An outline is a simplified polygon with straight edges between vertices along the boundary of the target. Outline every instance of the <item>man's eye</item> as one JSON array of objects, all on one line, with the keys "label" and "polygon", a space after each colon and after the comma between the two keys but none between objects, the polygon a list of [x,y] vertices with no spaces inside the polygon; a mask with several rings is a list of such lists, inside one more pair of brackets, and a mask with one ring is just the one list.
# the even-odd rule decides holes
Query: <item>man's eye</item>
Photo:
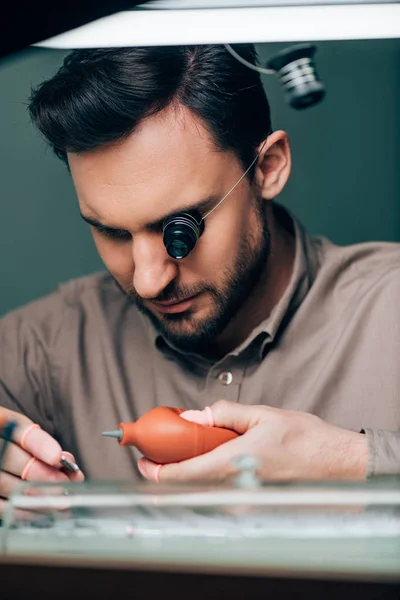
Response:
[{"label": "man's eye", "polygon": [[123,240],[123,241],[131,239],[131,235],[128,231],[120,229],[110,229],[101,227],[97,228],[97,229],[99,233],[106,237],[119,240]]}]

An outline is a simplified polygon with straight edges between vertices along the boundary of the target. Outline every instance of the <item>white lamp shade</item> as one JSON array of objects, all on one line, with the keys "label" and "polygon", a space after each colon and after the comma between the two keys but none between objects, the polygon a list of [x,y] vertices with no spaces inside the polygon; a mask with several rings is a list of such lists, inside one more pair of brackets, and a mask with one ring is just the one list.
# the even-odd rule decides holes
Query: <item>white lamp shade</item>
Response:
[{"label": "white lamp shade", "polygon": [[[169,45],[189,44],[287,42],[392,38],[400,38],[400,3],[355,4],[357,3],[324,5],[258,6],[267,2],[253,0],[257,6],[248,7],[242,6],[243,2],[238,2],[239,6],[228,8],[160,8],[162,2],[146,9],[146,4],[133,10],[116,13],[36,44],[37,46],[63,49],[76,48]],[[180,0],[189,7],[189,0]],[[204,2],[205,7],[211,4],[209,0]],[[169,5],[178,6],[176,1]]]}]

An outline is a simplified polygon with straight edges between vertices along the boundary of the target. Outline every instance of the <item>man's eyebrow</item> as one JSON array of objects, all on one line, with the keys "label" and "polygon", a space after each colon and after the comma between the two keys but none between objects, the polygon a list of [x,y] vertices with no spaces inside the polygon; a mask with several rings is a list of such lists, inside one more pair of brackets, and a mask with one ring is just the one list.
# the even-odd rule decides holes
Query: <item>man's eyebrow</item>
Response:
[{"label": "man's eyebrow", "polygon": [[87,216],[85,216],[81,211],[80,213],[82,219],[90,225],[94,227],[100,229],[100,228],[109,229],[113,229],[104,225],[99,221],[91,217]]},{"label": "man's eyebrow", "polygon": [[[188,205],[175,210],[172,212],[167,213],[156,220],[148,223],[143,227],[146,229],[153,229],[159,226],[168,218],[179,213],[197,211],[200,213],[206,212],[212,208],[219,199],[217,196],[210,196],[194,205]],[[96,219],[85,215],[81,212],[82,219],[90,225],[98,229],[104,229],[113,230],[118,228],[105,225]]]}]

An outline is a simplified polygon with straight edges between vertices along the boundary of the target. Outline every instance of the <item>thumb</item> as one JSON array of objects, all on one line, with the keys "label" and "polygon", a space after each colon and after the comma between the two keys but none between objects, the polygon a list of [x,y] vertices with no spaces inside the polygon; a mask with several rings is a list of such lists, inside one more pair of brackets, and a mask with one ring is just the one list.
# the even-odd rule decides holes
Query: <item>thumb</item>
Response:
[{"label": "thumb", "polygon": [[224,400],[219,400],[210,407],[213,417],[215,427],[223,427],[235,431],[241,435],[259,423],[262,417],[262,410],[266,407],[260,406],[254,406],[242,405],[237,403]]}]

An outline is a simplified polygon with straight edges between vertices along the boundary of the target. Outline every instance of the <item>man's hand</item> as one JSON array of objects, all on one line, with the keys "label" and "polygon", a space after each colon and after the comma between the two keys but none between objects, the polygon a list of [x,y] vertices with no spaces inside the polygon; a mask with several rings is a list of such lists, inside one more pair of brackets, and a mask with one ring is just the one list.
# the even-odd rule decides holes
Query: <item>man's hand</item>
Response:
[{"label": "man's hand", "polygon": [[[236,456],[251,455],[258,459],[260,466],[258,474],[261,480],[269,481],[365,479],[367,468],[367,441],[365,435],[336,427],[311,414],[259,406],[247,406],[225,401],[219,401],[211,407],[214,425],[231,429],[242,435],[220,446],[211,452],[183,462],[164,465],[157,465],[145,458],[140,459],[138,465],[142,475],[148,479],[166,482],[222,481],[236,474],[235,462]],[[205,424],[209,422],[206,411],[188,411],[187,418]]]},{"label": "man's hand", "polygon": [[41,482],[56,482],[65,483],[69,481],[79,482],[84,480],[84,476],[81,471],[74,473],[63,468],[60,462],[62,456],[75,463],[75,458],[69,452],[64,452],[56,440],[38,426],[34,427],[33,422],[25,416],[5,409],[1,409],[7,421],[14,421],[17,425],[13,433],[13,441],[8,444],[0,476],[0,515],[3,511],[5,501],[22,479]]}]

